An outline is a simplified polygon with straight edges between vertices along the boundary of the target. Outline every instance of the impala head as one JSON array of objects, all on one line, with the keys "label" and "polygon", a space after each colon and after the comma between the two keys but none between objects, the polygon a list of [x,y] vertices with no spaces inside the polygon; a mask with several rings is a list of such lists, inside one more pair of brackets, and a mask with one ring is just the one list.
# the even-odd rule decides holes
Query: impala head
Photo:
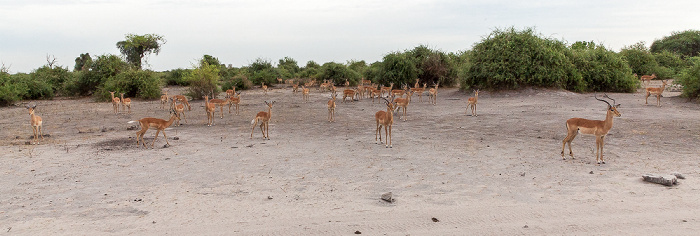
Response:
[{"label": "impala head", "polygon": [[597,98],[597,94],[594,94],[594,97],[598,100],[604,102],[608,105],[608,110],[613,113],[616,117],[620,117],[621,115],[619,111],[616,109],[621,105],[619,104],[615,104],[615,100],[611,98],[606,94],[605,95],[605,92],[603,97],[612,100],[615,105],[611,105],[608,101]]},{"label": "impala head", "polygon": [[276,101],[271,101],[273,102],[269,103],[266,101],[265,100],[265,104],[271,109],[274,104]]},{"label": "impala head", "polygon": [[34,113],[34,110],[36,106],[36,104],[32,104],[32,105],[27,104],[26,107],[28,110],[30,115]]},{"label": "impala head", "polygon": [[479,93],[479,92],[478,88],[477,90],[474,90],[475,97],[477,97]]}]

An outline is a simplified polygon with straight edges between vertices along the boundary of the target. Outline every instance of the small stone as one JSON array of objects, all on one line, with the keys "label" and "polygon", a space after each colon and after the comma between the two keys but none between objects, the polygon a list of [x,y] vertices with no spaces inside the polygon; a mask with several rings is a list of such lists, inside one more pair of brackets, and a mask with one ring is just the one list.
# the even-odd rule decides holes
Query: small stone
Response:
[{"label": "small stone", "polygon": [[524,225],[526,226],[523,226],[523,228],[527,228],[526,229],[530,227],[528,225]]},{"label": "small stone", "polygon": [[179,137],[173,137],[173,140],[179,140]]},{"label": "small stone", "polygon": [[527,174],[525,172],[521,172],[520,175],[520,176],[524,176],[523,177]]},{"label": "small stone", "polygon": [[355,231],[354,234],[363,234],[359,231]]},{"label": "small stone", "polygon": [[267,199],[272,200],[273,198],[273,196],[268,196]]},{"label": "small stone", "polygon": [[392,198],[394,197],[393,196],[392,192],[387,192],[389,193],[382,194],[381,199],[388,202],[392,203],[396,200]]},{"label": "small stone", "polygon": [[594,172],[592,171],[590,171],[589,174],[594,174]]},{"label": "small stone", "polygon": [[433,217],[432,220],[434,222],[439,222],[439,220],[437,218]]}]

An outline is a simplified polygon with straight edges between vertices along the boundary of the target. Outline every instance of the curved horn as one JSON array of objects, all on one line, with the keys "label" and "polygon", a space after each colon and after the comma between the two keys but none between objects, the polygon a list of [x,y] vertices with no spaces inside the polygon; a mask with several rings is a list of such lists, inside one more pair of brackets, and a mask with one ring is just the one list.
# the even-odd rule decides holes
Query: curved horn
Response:
[{"label": "curved horn", "polygon": [[604,97],[609,99],[613,101],[613,105],[618,106],[616,105],[620,105],[616,103],[615,99],[610,98],[606,93],[604,93]]},{"label": "curved horn", "polygon": [[595,100],[596,98],[597,100],[602,101],[609,105],[609,107],[612,107],[612,105],[607,101],[597,98],[597,93],[594,93]]}]

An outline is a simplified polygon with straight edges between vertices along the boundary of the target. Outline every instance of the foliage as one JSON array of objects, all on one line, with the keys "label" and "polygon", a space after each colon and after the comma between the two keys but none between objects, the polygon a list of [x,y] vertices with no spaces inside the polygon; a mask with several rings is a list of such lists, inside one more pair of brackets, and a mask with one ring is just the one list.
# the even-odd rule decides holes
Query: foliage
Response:
[{"label": "foliage", "polygon": [[219,59],[210,55],[205,54],[201,60],[200,58],[200,64],[207,63],[205,64],[219,66],[221,67],[222,65],[219,60]]},{"label": "foliage", "polygon": [[386,55],[383,58],[382,64],[377,83],[385,85],[388,85],[393,82],[395,87],[399,87],[404,84],[413,84],[419,73],[419,69],[416,67],[417,59],[411,55],[407,53],[394,52]]},{"label": "foliage", "polygon": [[545,38],[536,34],[531,27],[518,32],[512,27],[504,30],[497,29],[473,47],[469,60],[470,65],[468,70],[462,72],[462,88],[465,89],[473,87],[491,89],[514,89],[526,86],[557,87],[577,91],[585,91],[585,83],[568,56],[570,52],[563,42],[553,39]]},{"label": "foliage", "polygon": [[587,44],[590,46],[582,47],[573,47],[572,52],[571,59],[576,68],[581,74],[587,86],[585,90],[588,91],[613,92],[634,92],[638,86],[639,80],[632,75],[631,70],[627,64],[620,55],[601,46],[595,46],[595,44]]},{"label": "foliage", "polygon": [[186,78],[187,74],[191,71],[189,69],[185,69],[180,68],[172,70],[168,71],[165,71],[162,76],[162,80],[164,81],[166,85],[171,85],[188,86],[189,84]]},{"label": "foliage", "polygon": [[51,89],[50,96],[46,96],[46,98],[52,98],[55,92],[61,94],[64,90],[63,86],[65,82],[70,80],[73,75],[67,68],[57,67],[52,67],[45,65],[35,70],[30,74],[31,80],[47,84]]},{"label": "foliage", "polygon": [[139,69],[143,68],[142,67],[142,59],[146,56],[152,53],[158,55],[161,49],[162,45],[166,43],[165,39],[162,36],[154,34],[137,35],[133,34],[127,34],[125,40],[117,42],[116,46],[129,63]]},{"label": "foliage", "polygon": [[246,90],[252,88],[253,84],[248,78],[247,76],[243,74],[239,74],[234,76],[227,79],[224,79],[222,85],[222,90],[227,90],[233,88],[231,87],[236,87],[236,90]]},{"label": "foliage", "polygon": [[363,60],[358,61],[356,60],[349,60],[347,64],[348,69],[352,70],[362,75],[363,75],[365,71],[368,67],[367,63]]},{"label": "foliage", "polygon": [[109,101],[110,96],[109,91],[116,91],[115,96],[119,96],[119,94],[124,93],[124,96],[132,98],[136,97],[140,98],[149,99],[159,98],[161,94],[161,80],[156,76],[155,72],[148,70],[145,71],[141,70],[129,69],[109,78],[105,81],[103,86],[100,87],[96,93],[97,99],[103,101]]},{"label": "foliage", "polygon": [[302,78],[310,78],[315,79],[319,77],[320,75],[320,70],[321,66],[315,62],[313,61],[308,61],[305,67],[301,68],[300,72],[297,75],[297,77]]},{"label": "foliage", "polygon": [[655,59],[653,54],[650,53],[644,42],[638,42],[636,44],[624,47],[620,52],[620,54],[627,63],[632,70],[632,72],[640,76],[645,75],[657,74],[661,79],[661,76],[657,73],[659,68],[659,64]]},{"label": "foliage", "polygon": [[91,66],[93,60],[89,54],[90,53],[83,53],[85,54],[80,54],[80,56],[75,59],[75,62],[74,71],[79,71],[88,70]]},{"label": "foliage", "polygon": [[669,70],[668,74],[672,75],[668,77],[676,77],[680,74],[682,70],[690,66],[686,61],[676,54],[672,53],[668,51],[662,51],[662,52],[654,54],[654,58],[657,63],[660,67],[666,68]]},{"label": "foliage", "polygon": [[656,40],[652,43],[651,48],[651,52],[656,53],[660,53],[664,51],[673,52],[671,53],[677,54],[684,58],[691,57],[700,56],[700,30],[687,30],[680,32],[673,32],[672,35],[663,37],[661,40]]},{"label": "foliage", "polygon": [[301,69],[298,65],[297,61],[289,57],[285,57],[285,58],[279,60],[278,65],[278,69],[280,72],[281,77],[284,79],[293,78],[297,76],[297,75],[301,70]]},{"label": "foliage", "polygon": [[[454,68],[451,64],[452,62],[446,53],[437,50],[431,49],[424,45],[421,45],[408,52],[408,53],[415,58],[416,66],[418,69],[418,75],[419,81],[430,84],[439,83],[446,86],[454,85],[456,78],[456,72]],[[411,80],[409,84],[414,84]]]},{"label": "foliage", "polygon": [[351,86],[356,86],[359,82],[360,78],[360,74],[352,70],[348,69],[348,67],[342,64],[333,62],[327,62],[322,65],[320,69],[320,73],[318,79],[321,80],[329,80],[335,84],[344,84],[347,79]]},{"label": "foliage", "polygon": [[700,99],[700,57],[694,57],[689,59],[693,64],[692,66],[682,71],[681,75],[679,77],[676,82],[684,86],[682,96],[692,99],[696,99],[696,100]]},{"label": "foliage", "polygon": [[54,96],[52,86],[43,80],[36,80],[32,79],[31,75],[23,73],[12,74],[12,75],[4,71],[0,71],[0,105],[5,106],[10,105],[20,100],[29,99],[49,99]]},{"label": "foliage", "polygon": [[253,84],[258,85],[263,82],[267,85],[277,83],[276,78],[279,77],[279,73],[275,69],[270,61],[259,58],[252,63],[248,66],[248,71],[250,76],[249,78]]},{"label": "foliage", "polygon": [[190,71],[187,75],[185,80],[190,84],[188,95],[194,99],[201,99],[205,95],[213,93],[216,94],[219,92],[218,85],[220,79],[219,72],[219,65],[210,65],[203,61],[197,68]]},{"label": "foliage", "polygon": [[116,75],[121,72],[129,69],[129,65],[117,56],[110,54],[106,54],[97,57],[92,63],[89,71],[81,71],[75,72],[75,79],[67,81],[63,86],[68,94],[81,95],[91,95],[97,88],[103,84],[106,79]]},{"label": "foliage", "polygon": [[374,83],[375,83],[380,80],[381,76],[382,67],[382,63],[380,62],[376,62],[371,64],[365,69],[363,74],[362,75],[365,79],[370,80]]}]

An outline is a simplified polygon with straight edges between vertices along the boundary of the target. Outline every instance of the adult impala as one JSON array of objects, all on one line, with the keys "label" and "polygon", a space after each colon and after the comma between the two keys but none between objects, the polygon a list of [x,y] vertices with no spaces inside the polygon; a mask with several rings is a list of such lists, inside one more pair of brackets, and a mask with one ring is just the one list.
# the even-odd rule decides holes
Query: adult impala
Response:
[{"label": "adult impala", "polygon": [[615,104],[615,100],[609,97],[605,93],[604,97],[613,101],[612,106],[608,101],[597,98],[597,95],[594,95],[597,100],[607,103],[607,112],[605,120],[591,120],[580,118],[572,118],[566,121],[567,135],[562,142],[562,149],[561,154],[563,159],[566,159],[564,155],[564,150],[567,143],[569,144],[570,157],[574,158],[571,147],[571,143],[578,133],[596,136],[596,160],[598,164],[605,164],[603,157],[604,138],[612,127],[613,125],[613,117],[620,117],[621,115],[617,109],[620,104]]},{"label": "adult impala", "polygon": [[660,99],[665,89],[667,84],[667,80],[663,80],[665,81],[662,81],[662,87],[658,88],[652,88],[648,87],[644,90],[646,90],[646,93],[645,104],[648,104],[648,97],[651,95],[655,95],[657,99],[657,106],[661,107],[660,103]]},{"label": "adult impala", "polygon": [[385,102],[387,107],[387,111],[379,111],[375,113],[376,126],[375,137],[375,141],[377,141],[377,137],[379,137],[379,142],[381,145],[381,127],[384,127],[385,133],[385,140],[386,148],[392,147],[391,142],[391,135],[392,127],[394,119],[393,117],[393,113],[397,105],[384,98],[383,98]]},{"label": "adult impala", "polygon": [[214,125],[214,119],[216,107],[214,104],[209,103],[209,97],[205,95],[205,110],[207,117],[207,126],[211,126]]},{"label": "adult impala", "polygon": [[478,98],[479,90],[474,90],[474,92],[475,96],[473,97],[468,98],[468,105],[466,110],[465,113],[468,112],[469,109],[471,109],[472,114],[473,118],[477,116],[476,111],[476,107]]},{"label": "adult impala", "polygon": [[228,103],[229,105],[229,113],[231,113],[231,109],[232,105],[235,105],[236,115],[240,114],[239,113],[239,106],[241,99],[241,93],[243,92],[239,92],[236,94],[232,95],[232,97],[229,97]]},{"label": "adult impala", "polygon": [[396,105],[396,108],[399,113],[402,108],[403,110],[403,115],[402,113],[403,121],[406,121],[407,119],[406,117],[407,107],[410,103],[413,93],[414,92],[409,90],[406,95],[407,95],[406,98],[398,98],[394,99],[394,101]]},{"label": "adult impala", "polygon": [[334,91],[331,95],[331,97],[327,104],[329,116],[328,119],[329,122],[333,122],[335,121],[334,117],[335,113],[336,103],[335,104],[337,94]]},{"label": "adult impala", "polygon": [[269,140],[269,121],[271,118],[271,109],[275,102],[275,101],[268,103],[266,100],[265,103],[268,107],[268,111],[266,112],[262,111],[257,113],[255,118],[251,121],[252,127],[251,134],[251,138],[250,136],[251,140],[253,136],[253,132],[258,122],[260,122],[260,127],[263,137],[263,139],[265,139]]},{"label": "adult impala", "polygon": [[122,110],[123,112],[124,108],[125,105],[127,109],[128,107],[128,111],[129,115],[131,113],[130,108],[131,110],[131,99],[129,98],[124,98],[124,93],[120,93],[122,106]]},{"label": "adult impala", "polygon": [[114,96],[114,93],[117,91],[112,91],[108,92],[111,94],[111,101],[113,105],[113,109],[115,114],[119,112],[120,99],[119,98]]},{"label": "adult impala", "polygon": [[165,134],[164,129],[168,128],[176,119],[180,119],[178,113],[173,109],[170,110],[171,115],[170,119],[166,121],[166,120],[155,118],[149,117],[145,118],[135,121],[130,121],[127,123],[134,123],[138,122],[142,129],[136,132],[136,136],[137,146],[139,145],[140,140],[145,148],[147,146],[143,137],[145,133],[148,129],[156,129],[157,131],[152,144],[152,149],[154,146],[154,144],[160,132],[162,132],[167,145],[170,145]]},{"label": "adult impala", "polygon": [[33,131],[34,137],[33,141],[37,144],[39,144],[39,139],[38,137],[40,136],[42,141],[43,141],[43,137],[42,126],[43,122],[41,117],[35,114],[36,103],[32,105],[26,105],[26,109],[27,108],[30,115],[30,123],[32,127]]}]

